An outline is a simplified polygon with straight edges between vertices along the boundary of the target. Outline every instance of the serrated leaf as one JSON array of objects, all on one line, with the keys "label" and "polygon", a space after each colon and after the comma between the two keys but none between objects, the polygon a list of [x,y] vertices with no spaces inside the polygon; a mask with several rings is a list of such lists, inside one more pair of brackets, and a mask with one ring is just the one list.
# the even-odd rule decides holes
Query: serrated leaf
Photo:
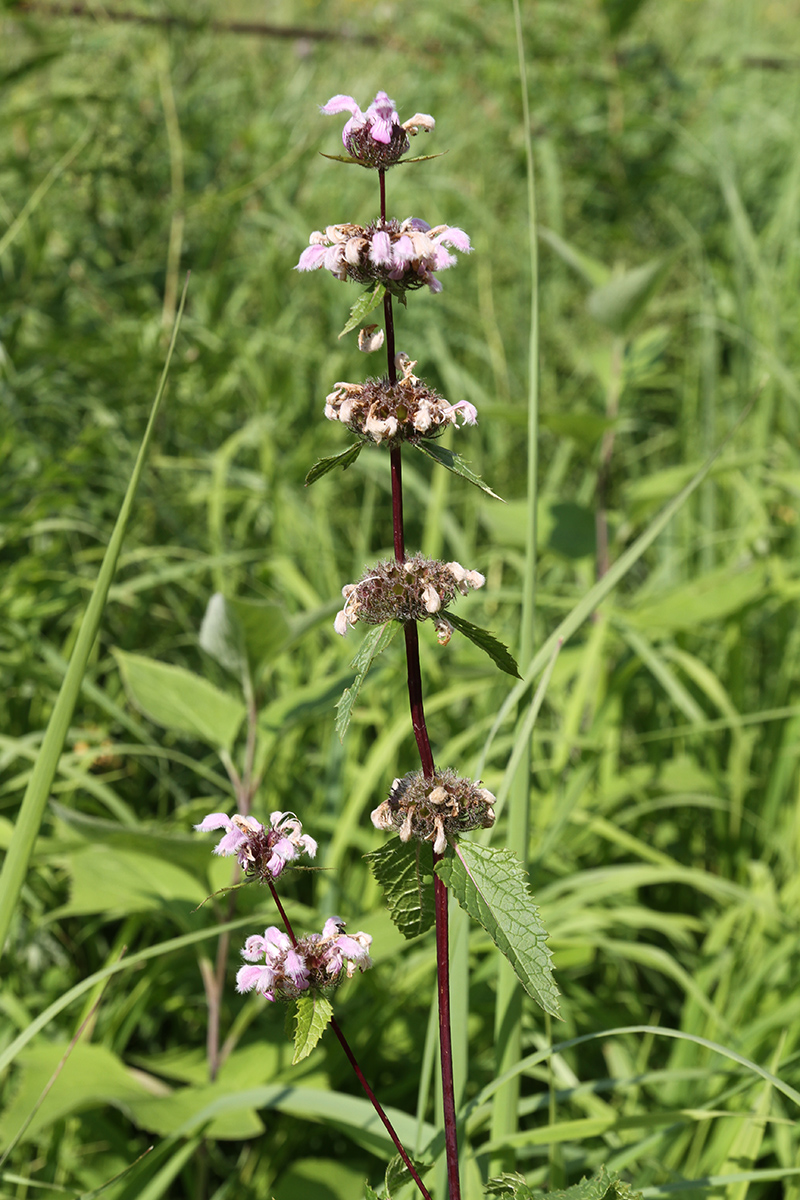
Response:
[{"label": "serrated leaf", "polygon": [[492,497],[505,503],[478,475],[471,471],[465,462],[454,452],[430,440],[422,440],[413,444],[419,450],[456,475],[465,479]]},{"label": "serrated leaf", "polygon": [[[365,1200],[381,1200],[377,1193],[366,1180],[364,1184],[365,1194]],[[388,1196],[385,1200],[391,1200]]]},{"label": "serrated leaf", "polygon": [[[386,1169],[384,1183],[387,1200],[404,1185],[412,1179],[406,1164],[398,1153],[389,1163]],[[428,1171],[431,1165],[412,1158],[411,1161],[420,1178]]]},{"label": "serrated leaf", "polygon": [[368,314],[382,302],[386,289],[384,285],[377,282],[373,290],[362,294],[352,306],[350,316],[345,326],[338,336],[340,338],[361,323]]},{"label": "serrated leaf", "polygon": [[420,935],[433,926],[435,920],[432,849],[428,843],[412,842],[404,843],[397,839],[380,849],[364,855],[382,889],[391,918],[405,938],[409,939]]},{"label": "serrated leaf", "polygon": [[514,1197],[523,1197],[526,1191],[529,1195],[531,1190],[523,1176],[516,1172],[511,1173],[504,1173],[487,1181],[484,1187],[484,1193],[488,1195]]},{"label": "serrated leaf", "polygon": [[559,1017],[558,994],[552,975],[551,954],[546,944],[547,934],[529,890],[527,874],[512,852],[506,849],[493,848],[462,840],[448,847],[435,869],[466,911],[481,924],[511,964],[526,991],[551,1015]]},{"label": "serrated leaf", "polygon": [[313,1050],[333,1016],[332,1004],[324,997],[316,992],[306,992],[296,1000],[296,1022],[294,1036],[294,1051],[292,1059],[293,1065],[301,1061]]},{"label": "serrated leaf", "polygon": [[346,688],[336,706],[337,712],[335,727],[340,740],[343,739],[350,722],[354,705],[367,674],[375,657],[387,648],[399,630],[400,624],[394,621],[390,621],[369,631],[351,665],[358,672],[350,688]]},{"label": "serrated leaf", "polygon": [[448,610],[441,613],[444,617],[476,646],[485,652],[500,669],[514,677],[521,678],[517,663],[505,645],[496,638],[490,632],[467,621]]},{"label": "serrated leaf", "polygon": [[308,473],[305,479],[305,486],[309,486],[330,471],[338,468],[344,470],[355,462],[364,446],[363,442],[357,442],[339,454],[319,460]]}]

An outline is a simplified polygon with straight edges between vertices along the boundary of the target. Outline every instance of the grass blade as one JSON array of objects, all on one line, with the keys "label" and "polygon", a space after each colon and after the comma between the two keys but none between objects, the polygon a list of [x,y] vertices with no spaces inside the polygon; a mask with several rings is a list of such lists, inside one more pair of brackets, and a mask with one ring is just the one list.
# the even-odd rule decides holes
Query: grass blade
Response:
[{"label": "grass blade", "polygon": [[4,948],[13,916],[45,809],[93,645],[97,634],[146,458],[163,395],[185,303],[188,281],[187,277],[160,382],[122,506],[113,531],[77,638],[72,656],[44,736],[22,803],[0,877],[0,954]]}]

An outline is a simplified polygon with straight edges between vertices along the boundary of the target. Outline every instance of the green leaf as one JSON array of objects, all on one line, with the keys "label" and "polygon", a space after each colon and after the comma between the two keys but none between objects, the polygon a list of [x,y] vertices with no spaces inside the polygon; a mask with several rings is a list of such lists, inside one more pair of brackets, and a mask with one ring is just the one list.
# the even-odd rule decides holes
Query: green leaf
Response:
[{"label": "green leaf", "polygon": [[[384,1182],[387,1198],[391,1196],[403,1186],[411,1181],[412,1177],[405,1163],[398,1153],[390,1160],[385,1173]],[[411,1158],[412,1164],[421,1178],[431,1165]]]},{"label": "green leaf", "polygon": [[539,227],[539,237],[544,241],[574,270],[592,287],[599,288],[608,282],[611,272],[605,264],[585,254],[567,242],[553,231],[544,227]]},{"label": "green leaf", "polygon": [[527,992],[551,1015],[559,1017],[558,994],[552,977],[551,954],[546,944],[547,932],[541,923],[538,910],[529,892],[528,877],[512,852],[506,849],[484,847],[473,842],[461,840],[454,846],[450,845],[435,869],[466,911],[481,924],[511,964]]},{"label": "green leaf", "polygon": [[416,448],[453,473],[465,479],[482,490],[487,494],[503,502],[501,498],[484,483],[480,477],[470,470],[466,464],[457,454],[433,441],[429,440],[422,440],[413,444]]},{"label": "green leaf", "polygon": [[364,446],[363,442],[357,442],[339,454],[319,460],[308,473],[305,479],[305,486],[309,486],[330,471],[338,468],[345,470],[355,462]]},{"label": "green leaf", "polygon": [[242,632],[235,614],[230,610],[222,593],[216,592],[211,596],[201,623],[199,641],[201,648],[225,668],[240,677],[247,667]]},{"label": "green leaf", "polygon": [[644,0],[602,0],[602,5],[608,21],[610,37],[615,37],[624,32],[630,24],[638,11],[642,6]]},{"label": "green leaf", "polygon": [[376,879],[383,889],[386,903],[393,921],[403,935],[409,939],[420,935],[432,927],[435,919],[433,877],[433,859],[431,845],[415,841],[404,843],[397,838],[383,847],[364,856],[369,863]]},{"label": "green leaf", "polygon": [[13,837],[4,861],[0,881],[0,954],[3,949],[56,772],[89,659],[98,631],[149,448],[165,387],[186,299],[185,284],[160,382],[126,492],[88,605],[76,639],[71,659],[48,724],[17,818]]},{"label": "green leaf", "polygon": [[342,741],[350,722],[354,705],[367,674],[375,657],[388,647],[400,628],[400,623],[391,621],[383,625],[375,627],[368,632],[362,643],[360,649],[350,665],[357,671],[356,677],[350,688],[345,689],[337,705],[336,732]]},{"label": "green leaf", "polygon": [[[377,1193],[366,1180],[364,1183],[365,1196],[365,1200],[381,1200]],[[388,1196],[385,1200],[391,1200]]]},{"label": "green leaf", "polygon": [[500,669],[514,677],[521,678],[516,661],[505,646],[488,631],[467,621],[448,610],[441,613],[444,617],[476,646],[485,652]]},{"label": "green leaf", "polygon": [[594,290],[587,300],[587,310],[591,316],[617,334],[623,335],[643,311],[647,304],[662,282],[671,266],[671,261],[660,258],[611,279],[607,284]]},{"label": "green leaf", "polygon": [[174,732],[195,737],[215,747],[230,750],[246,711],[244,703],[222,691],[203,678],[183,668],[119,650],[113,650],[127,690],[134,704],[154,722]]},{"label": "green leaf", "polygon": [[373,289],[362,294],[352,306],[350,316],[346,324],[338,336],[340,338],[360,324],[368,314],[372,311],[382,302],[386,289],[382,283],[377,283]]},{"label": "green leaf", "polygon": [[306,1057],[313,1050],[331,1019],[333,1012],[331,1002],[317,992],[306,992],[296,1000],[296,1024],[294,1038],[294,1052],[291,1064],[296,1064]]},{"label": "green leaf", "polygon": [[292,638],[293,634],[282,608],[278,605],[269,602],[246,599],[228,599],[218,592],[212,595],[202,621],[199,639],[201,647],[224,667],[240,678],[254,679],[262,665],[276,656]]}]

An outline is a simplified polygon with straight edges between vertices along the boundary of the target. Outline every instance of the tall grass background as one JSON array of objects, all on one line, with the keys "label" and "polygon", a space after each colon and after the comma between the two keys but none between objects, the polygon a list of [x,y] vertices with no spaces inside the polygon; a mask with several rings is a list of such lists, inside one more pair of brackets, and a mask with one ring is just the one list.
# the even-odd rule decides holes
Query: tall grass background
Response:
[{"label": "tall grass background", "polygon": [[[106,1195],[345,1199],[380,1177],[391,1146],[372,1126],[335,1041],[292,1069],[280,1013],[226,991],[222,1030],[232,1049],[216,1081],[208,1081],[202,961],[214,955],[212,906],[195,907],[230,875],[189,830],[206,812],[233,807],[229,783],[212,747],[160,728],[130,702],[118,669],[122,651],[185,667],[232,691],[232,680],[199,648],[199,623],[215,590],[279,606],[292,633],[269,647],[260,677],[261,812],[294,809],[321,844],[320,867],[288,886],[290,916],[309,928],[334,911],[373,934],[376,967],[337,998],[337,1012],[372,1082],[411,1148],[436,1124],[428,1025],[435,963],[430,940],[401,941],[361,855],[380,843],[366,816],[415,760],[399,647],[391,647],[369,677],[344,744],[333,733],[334,707],[355,649],[331,633],[341,585],[392,548],[388,468],[377,453],[304,489],[310,464],[348,443],[321,415],[329,385],[370,370],[351,337],[337,340],[348,294],[337,281],[291,273],[311,229],[375,215],[372,180],[318,156],[340,151],[340,120],[320,117],[316,106],[341,91],[364,103],[385,87],[402,113],[432,112],[438,127],[421,149],[446,156],[389,174],[389,210],[466,228],[476,252],[398,315],[398,344],[446,397],[478,405],[478,429],[452,433],[452,443],[509,503],[502,507],[416,455],[406,462],[408,546],[484,571],[488,586],[462,610],[519,650],[525,560],[527,395],[531,291],[525,145],[533,137],[539,219],[540,395],[539,552],[534,651],[595,582],[595,497],[606,444],[610,562],[618,558],[725,437],[766,375],[754,408],[703,484],[559,655],[531,744],[529,864],[563,994],[561,1025],[523,1007],[518,1134],[499,1142],[490,1136],[497,961],[482,930],[459,926],[471,987],[457,998],[457,1089],[468,1108],[465,1187],[470,1200],[498,1154],[534,1181],[559,1187],[607,1162],[649,1195],[800,1196],[796,1103],[742,1060],[799,1086],[798,559],[799,524],[800,12],[790,0],[672,0],[633,6],[544,2],[522,9],[532,128],[524,127],[512,7],[504,3],[363,6],[336,1],[270,5],[269,23],[300,28],[290,38],[215,32],[206,18],[264,20],[262,6],[137,6],[138,13],[181,18],[170,26],[59,18],[10,6],[0,17],[0,463],[0,840],[8,840],[141,442],[187,268],[193,273],[170,376],[122,554],[6,947],[1,1008],[3,1195],[88,1194],[155,1145]],[[463,639],[442,650],[423,639],[423,671],[437,760],[507,792],[515,709],[487,742],[511,686]],[[591,293],[603,276],[661,261],[665,269],[634,324],[615,331],[598,319]],[[236,896],[245,933],[275,920],[261,891]],[[44,1100],[41,1093],[85,1019],[87,1026]]]}]

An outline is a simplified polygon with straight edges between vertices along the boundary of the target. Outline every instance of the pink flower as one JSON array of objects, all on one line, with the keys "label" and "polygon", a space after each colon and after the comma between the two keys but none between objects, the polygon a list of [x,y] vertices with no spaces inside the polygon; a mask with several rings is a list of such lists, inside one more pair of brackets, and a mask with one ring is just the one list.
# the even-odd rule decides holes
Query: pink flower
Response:
[{"label": "pink flower", "polygon": [[248,873],[264,881],[278,878],[288,864],[304,853],[313,859],[317,851],[317,843],[313,838],[302,833],[302,825],[294,813],[276,811],[270,814],[270,825],[267,829],[253,817],[236,814],[229,819],[223,812],[210,814],[194,828],[202,832],[225,828],[227,832],[214,849],[214,853],[225,856],[235,854],[240,866]]},{"label": "pink flower", "polygon": [[263,936],[255,934],[246,940],[242,955],[251,965],[241,967],[237,973],[237,991],[241,993],[254,990],[264,995],[269,1002],[278,999],[295,999],[304,991],[312,989],[330,989],[359,970],[364,971],[372,965],[368,951],[372,937],[362,931],[350,936],[344,933],[344,923],[337,916],[326,921],[322,934],[309,934],[293,944],[287,934],[275,927],[268,927]]},{"label": "pink flower", "polygon": [[381,169],[385,169],[395,164],[409,148],[409,135],[414,136],[421,129],[428,131],[434,128],[435,122],[430,115],[417,113],[408,121],[401,125],[394,101],[383,91],[379,91],[365,112],[361,110],[354,98],[343,94],[337,94],[321,107],[320,112],[329,115],[346,112],[351,114],[343,129],[342,137],[343,145],[350,155],[363,166]]}]

